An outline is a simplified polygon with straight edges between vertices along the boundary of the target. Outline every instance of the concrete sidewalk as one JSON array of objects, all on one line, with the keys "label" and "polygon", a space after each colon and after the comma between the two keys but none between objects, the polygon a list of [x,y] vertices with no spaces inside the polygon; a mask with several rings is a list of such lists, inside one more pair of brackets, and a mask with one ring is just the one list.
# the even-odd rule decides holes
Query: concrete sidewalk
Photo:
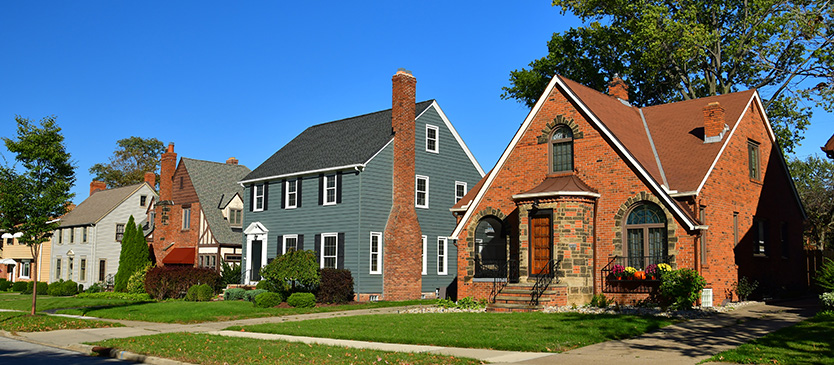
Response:
[{"label": "concrete sidewalk", "polygon": [[[648,361],[659,361],[665,364],[694,364],[719,352],[732,348],[780,328],[792,325],[813,315],[817,302],[809,300],[770,304],[758,303],[702,319],[694,319],[628,340],[612,341],[588,346],[558,354],[505,351],[397,344],[254,333],[250,332],[222,331],[227,327],[234,325],[246,325],[372,314],[396,313],[407,307],[399,307],[274,317],[257,318],[220,322],[210,322],[190,325],[99,319],[122,323],[127,327],[20,333],[10,337],[53,346],[89,352],[91,346],[78,344],[108,339],[176,332],[191,332],[284,341],[311,343],[402,352],[421,352],[479,359],[486,362],[512,364],[548,364],[559,362],[574,364],[597,364],[603,362],[615,362],[619,365],[635,363],[643,365]],[[168,360],[133,356],[121,353],[123,358],[148,363],[172,363]]]}]

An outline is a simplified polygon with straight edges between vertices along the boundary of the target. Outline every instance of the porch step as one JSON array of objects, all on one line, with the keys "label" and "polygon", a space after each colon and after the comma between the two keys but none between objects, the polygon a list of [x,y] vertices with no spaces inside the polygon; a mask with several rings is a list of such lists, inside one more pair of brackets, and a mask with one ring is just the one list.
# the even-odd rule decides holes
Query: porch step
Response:
[{"label": "porch step", "polygon": [[529,312],[542,310],[543,306],[532,306],[527,303],[490,303],[485,310],[488,312]]}]

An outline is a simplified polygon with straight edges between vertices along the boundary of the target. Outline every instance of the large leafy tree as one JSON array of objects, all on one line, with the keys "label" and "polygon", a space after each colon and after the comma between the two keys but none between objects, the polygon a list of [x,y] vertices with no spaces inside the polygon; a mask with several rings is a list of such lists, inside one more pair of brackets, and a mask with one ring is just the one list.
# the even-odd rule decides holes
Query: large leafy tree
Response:
[{"label": "large leafy tree", "polygon": [[165,150],[163,143],[155,138],[144,138],[134,136],[116,141],[119,147],[110,158],[107,164],[97,163],[88,170],[94,176],[94,180],[106,182],[107,186],[112,188],[141,183],[144,179],[144,172],[156,172],[159,166],[160,156]]},{"label": "large leafy tree", "polygon": [[810,105],[816,104],[831,112],[834,101],[834,45],[834,6],[827,0],[684,0],[670,1],[648,0],[553,0],[553,5],[580,17],[587,25],[554,34],[548,45],[548,55],[529,64],[529,68],[511,71],[510,86],[504,88],[503,99],[513,98],[532,107],[554,74],[559,74],[603,92],[613,73],[619,73],[630,84],[629,97],[633,105],[642,106],[728,93],[753,88],[759,90],[780,144],[786,152],[792,152],[801,140],[811,116]]},{"label": "large leafy tree", "polygon": [[[52,232],[60,226],[56,218],[65,214],[69,203],[73,195],[70,190],[75,180],[74,167],[64,145],[64,139],[54,117],[47,117],[41,120],[39,126],[26,118],[16,117],[18,135],[14,138],[2,137],[7,150],[15,155],[15,164],[0,166],[0,229],[9,232],[18,232],[22,234],[18,239],[20,243],[29,246],[33,259],[31,270],[33,281],[38,282],[38,262],[41,244],[51,238]],[[31,314],[35,314],[37,295],[37,285],[33,285]]]},{"label": "large leafy tree", "polygon": [[824,248],[834,241],[834,162],[814,156],[810,156],[803,160],[797,159],[789,160],[789,167],[796,187],[805,208],[808,219],[805,228],[805,237],[813,244],[820,248]]}]

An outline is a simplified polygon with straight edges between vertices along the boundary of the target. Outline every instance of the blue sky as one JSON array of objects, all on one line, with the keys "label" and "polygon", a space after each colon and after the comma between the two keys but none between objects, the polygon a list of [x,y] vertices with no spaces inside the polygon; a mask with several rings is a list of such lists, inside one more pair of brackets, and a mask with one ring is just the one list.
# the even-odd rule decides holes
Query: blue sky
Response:
[{"label": "blue sky", "polygon": [[[0,136],[13,136],[15,114],[35,120],[55,114],[77,167],[76,204],[87,198],[91,177],[87,170],[95,163],[106,162],[116,147],[116,140],[131,136],[154,137],[166,143],[174,142],[179,156],[221,162],[232,156],[253,169],[308,126],[391,107],[391,76],[401,67],[411,70],[417,79],[417,100],[436,99],[484,169],[492,168],[529,110],[513,100],[500,100],[501,87],[508,85],[509,72],[545,55],[551,34],[581,25],[577,19],[563,15],[547,1],[486,1],[361,2],[205,1],[154,2],[92,1],[0,2]],[[816,154],[834,130],[829,116],[819,110],[797,156]],[[9,160],[11,155],[0,146],[0,153]]]}]

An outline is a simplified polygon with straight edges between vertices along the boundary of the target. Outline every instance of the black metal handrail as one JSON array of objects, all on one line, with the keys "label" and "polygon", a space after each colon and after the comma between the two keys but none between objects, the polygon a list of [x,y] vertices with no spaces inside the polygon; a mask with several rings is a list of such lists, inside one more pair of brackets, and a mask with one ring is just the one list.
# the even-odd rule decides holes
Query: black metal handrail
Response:
[{"label": "black metal handrail", "polygon": [[560,265],[562,258],[557,259],[559,260],[551,259],[541,268],[537,274],[537,280],[531,292],[531,299],[529,303],[532,306],[538,306],[540,298],[547,289],[552,283],[556,273],[555,269]]}]

